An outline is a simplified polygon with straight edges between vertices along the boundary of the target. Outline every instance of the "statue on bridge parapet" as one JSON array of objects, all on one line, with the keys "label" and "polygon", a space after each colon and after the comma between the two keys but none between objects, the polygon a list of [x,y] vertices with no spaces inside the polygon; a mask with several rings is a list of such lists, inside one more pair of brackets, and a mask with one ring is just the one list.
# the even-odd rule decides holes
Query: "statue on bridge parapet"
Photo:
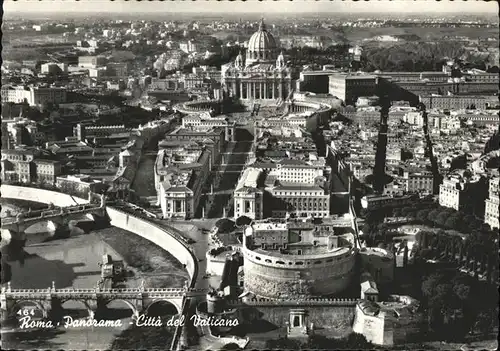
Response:
[{"label": "statue on bridge parapet", "polygon": [[18,213],[16,216],[16,221],[21,222],[24,220],[24,214],[22,213]]},{"label": "statue on bridge parapet", "polygon": [[96,288],[95,287],[96,292],[99,292],[104,286],[104,278],[103,280],[102,278],[97,281]]}]

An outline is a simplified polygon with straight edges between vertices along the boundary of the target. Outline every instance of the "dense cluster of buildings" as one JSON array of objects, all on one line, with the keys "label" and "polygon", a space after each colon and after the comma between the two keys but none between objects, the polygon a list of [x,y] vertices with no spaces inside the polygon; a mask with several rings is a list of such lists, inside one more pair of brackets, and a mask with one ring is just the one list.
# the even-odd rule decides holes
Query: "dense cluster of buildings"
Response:
[{"label": "dense cluster of buildings", "polygon": [[45,142],[38,146],[26,146],[26,140],[31,141],[32,136],[36,137],[36,133],[25,135],[18,133],[17,125],[26,126],[26,119],[2,120],[2,128],[6,131],[2,135],[2,167],[1,178],[3,182],[30,183],[59,187],[65,191],[86,192],[96,189],[107,190],[110,194],[125,193],[129,191],[137,169],[137,164],[141,155],[143,146],[148,144],[152,138],[169,128],[173,115],[170,120],[153,121],[135,128],[126,128],[122,125],[91,126],[79,124],[74,128],[74,135],[66,137],[62,140],[53,140]]}]

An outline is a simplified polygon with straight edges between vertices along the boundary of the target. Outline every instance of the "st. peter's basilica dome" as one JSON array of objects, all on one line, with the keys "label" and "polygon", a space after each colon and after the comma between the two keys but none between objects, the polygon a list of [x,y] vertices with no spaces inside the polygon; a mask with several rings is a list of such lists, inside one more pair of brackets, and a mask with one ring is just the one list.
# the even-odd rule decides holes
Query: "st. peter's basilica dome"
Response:
[{"label": "st. peter's basilica dome", "polygon": [[277,45],[275,40],[273,36],[266,29],[264,22],[262,20],[259,27],[259,30],[252,35],[248,43],[248,47],[246,57],[246,64],[249,65],[256,62],[268,62],[276,60],[277,50]]}]

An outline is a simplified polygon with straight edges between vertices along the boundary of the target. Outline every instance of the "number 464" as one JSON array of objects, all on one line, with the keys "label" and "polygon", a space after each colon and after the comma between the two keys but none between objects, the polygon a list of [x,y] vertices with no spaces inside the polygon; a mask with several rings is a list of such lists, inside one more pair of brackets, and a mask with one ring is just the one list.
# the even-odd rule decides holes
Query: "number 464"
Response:
[{"label": "number 464", "polygon": [[28,315],[34,316],[35,313],[33,309],[22,309],[17,312],[17,315],[24,316],[30,316]]}]

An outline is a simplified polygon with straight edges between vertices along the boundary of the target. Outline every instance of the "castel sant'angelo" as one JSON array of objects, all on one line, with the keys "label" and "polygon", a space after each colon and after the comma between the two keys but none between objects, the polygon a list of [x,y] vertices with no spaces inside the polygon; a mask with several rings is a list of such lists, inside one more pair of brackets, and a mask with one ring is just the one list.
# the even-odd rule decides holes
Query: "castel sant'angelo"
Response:
[{"label": "castel sant'angelo", "polygon": [[352,214],[346,214],[317,220],[299,219],[290,220],[272,219],[256,221],[246,228],[243,237],[242,251],[244,259],[244,289],[256,296],[272,299],[304,299],[316,297],[352,297],[353,286],[359,286],[362,272],[367,272],[380,287],[392,282],[394,270],[394,258],[392,253],[380,248],[362,248],[352,225]]}]

